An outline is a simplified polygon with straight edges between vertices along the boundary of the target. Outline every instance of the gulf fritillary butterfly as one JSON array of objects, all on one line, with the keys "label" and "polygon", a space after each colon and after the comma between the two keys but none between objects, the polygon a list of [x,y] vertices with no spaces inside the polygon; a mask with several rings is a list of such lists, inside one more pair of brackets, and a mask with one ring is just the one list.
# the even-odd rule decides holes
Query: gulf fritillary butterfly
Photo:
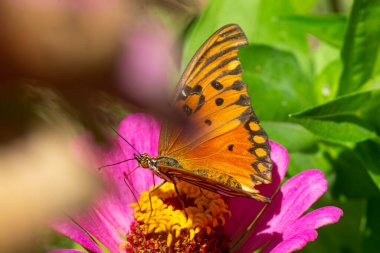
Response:
[{"label": "gulf fritillary butterfly", "polygon": [[270,198],[260,195],[255,186],[263,183],[267,184],[271,182],[271,174],[272,162],[270,156],[270,147],[266,133],[261,127],[258,120],[253,111],[246,84],[242,82],[242,71],[238,56],[238,47],[248,44],[245,34],[238,25],[230,24],[219,29],[204,43],[191,60],[183,74],[176,88],[173,105],[177,109],[192,122],[193,129],[190,134],[180,127],[169,123],[164,123],[161,130],[159,142],[159,157],[153,157],[146,154],[134,155],[141,167],[150,169],[158,176],[167,181],[175,183],[182,181],[228,196],[243,196],[270,203]]}]

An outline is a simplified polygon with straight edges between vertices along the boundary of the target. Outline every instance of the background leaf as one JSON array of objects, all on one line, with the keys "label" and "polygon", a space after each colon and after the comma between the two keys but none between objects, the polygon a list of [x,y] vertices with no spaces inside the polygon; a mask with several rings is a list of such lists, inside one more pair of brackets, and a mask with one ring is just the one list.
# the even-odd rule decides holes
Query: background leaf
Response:
[{"label": "background leaf", "polygon": [[301,253],[330,252],[358,253],[362,252],[363,239],[361,236],[361,229],[363,226],[363,221],[366,216],[366,209],[367,205],[365,200],[352,200],[332,201],[325,197],[324,197],[314,206],[319,207],[330,205],[338,206],[344,211],[344,215],[342,216],[340,221],[332,226],[328,226],[318,229],[318,238],[315,242],[311,242],[308,246],[304,248],[300,251]]},{"label": "background leaf", "polygon": [[380,238],[380,215],[379,217],[380,209],[380,197],[375,197],[368,200],[367,213],[366,218],[367,216],[366,222],[365,235],[363,244],[364,246],[364,252],[377,252],[378,250],[378,238]]},{"label": "background leaf", "polygon": [[261,123],[263,127],[267,133],[270,139],[275,141],[287,147],[288,152],[311,150],[316,144],[316,139],[313,134],[308,131],[301,126],[297,124],[288,122],[282,122],[262,121]]},{"label": "background leaf", "polygon": [[343,144],[347,145],[376,137],[376,133],[363,125],[365,122],[361,121],[357,118],[353,117],[333,117],[331,118],[320,119],[306,118],[296,118],[295,121],[302,125],[309,130],[320,137],[322,139],[329,141]]},{"label": "background leaf", "polygon": [[288,120],[288,114],[292,112],[314,104],[313,94],[309,92],[312,86],[309,78],[303,71],[295,57],[291,53],[279,50],[263,45],[250,45],[240,49],[239,54],[243,69],[243,81],[249,84],[248,87],[252,100],[254,110],[261,120],[271,120],[284,121]]},{"label": "background leaf", "polygon": [[379,157],[380,151],[380,145],[377,143],[373,141],[368,141],[366,142],[360,143],[356,146],[355,151],[361,162],[365,168],[375,184],[376,184],[378,188],[380,194],[380,155]]},{"label": "background leaf", "polygon": [[344,43],[342,50],[343,71],[340,82],[338,93],[340,95],[346,94],[354,91],[367,82],[371,77],[379,54],[380,28],[379,22],[380,10],[380,5],[378,0],[356,0],[353,5],[349,21]]},{"label": "background leaf", "polygon": [[342,46],[347,20],[346,16],[342,15],[318,15],[320,16],[312,15],[306,15],[302,16],[298,15],[292,16],[286,16],[278,18],[283,22],[295,26],[302,30],[306,33],[311,34],[315,36],[321,40],[335,47],[339,48]]},{"label": "background leaf", "polygon": [[310,1],[294,3],[294,1],[286,0],[279,1],[273,0],[260,1],[258,0],[252,0],[248,1],[244,0],[225,1],[215,0],[210,0],[201,16],[195,21],[191,25],[186,35],[184,46],[183,63],[183,69],[201,44],[215,31],[224,25],[231,23],[235,23],[240,25],[244,31],[250,43],[256,44],[260,43],[270,45],[274,47],[292,52],[296,57],[306,71],[310,71],[310,63],[308,59],[308,43],[305,35],[303,31],[296,29],[291,25],[281,22],[278,17],[286,15],[301,14],[296,12],[305,11],[310,8]]},{"label": "background leaf", "polygon": [[314,91],[316,95],[318,103],[323,103],[332,100],[336,95],[339,85],[339,80],[342,67],[341,63],[339,60],[335,60],[327,65],[320,73],[316,76],[314,84]]},{"label": "background leaf", "polygon": [[334,195],[338,196],[342,195],[349,198],[364,198],[377,196],[379,194],[379,190],[369,174],[366,162],[363,163],[358,154],[358,150],[354,148],[355,149],[345,149],[333,160],[332,165],[336,172],[336,181],[333,187],[333,191]]},{"label": "background leaf", "polygon": [[293,114],[292,118],[297,122],[317,135],[321,138],[330,141],[344,143],[363,141],[377,136],[373,127],[363,119],[363,115],[372,107],[379,107],[380,90],[373,90],[369,91],[357,93],[338,98],[334,100],[299,113]]}]

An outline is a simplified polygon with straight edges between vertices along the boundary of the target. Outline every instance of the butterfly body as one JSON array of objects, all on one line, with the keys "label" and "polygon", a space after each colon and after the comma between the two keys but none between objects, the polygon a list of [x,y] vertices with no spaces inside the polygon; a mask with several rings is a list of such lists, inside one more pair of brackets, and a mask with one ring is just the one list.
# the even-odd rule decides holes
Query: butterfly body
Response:
[{"label": "butterfly body", "polygon": [[192,59],[181,78],[177,86],[172,104],[190,123],[190,130],[169,122],[164,122],[161,129],[159,144],[159,157],[153,157],[146,154],[134,156],[142,167],[151,169],[154,173],[167,181],[173,182],[184,181],[227,196],[243,196],[270,203],[270,199],[259,194],[256,185],[271,183],[271,175],[272,161],[270,157],[270,147],[266,133],[261,127],[258,120],[251,106],[251,99],[248,93],[248,86],[242,80],[240,62],[238,58],[238,47],[248,44],[246,37],[239,26],[233,24],[224,26],[217,31],[205,42]]},{"label": "butterfly body", "polygon": [[265,202],[270,202],[270,199],[263,196],[259,195],[257,190],[251,187],[244,187],[234,178],[230,175],[205,169],[194,169],[190,171],[183,168],[179,161],[169,157],[154,157],[144,153],[140,155],[135,155],[135,159],[137,160],[141,167],[150,169],[156,175],[163,179],[167,182],[178,183],[180,180],[223,195],[232,197],[237,196],[253,198]]}]

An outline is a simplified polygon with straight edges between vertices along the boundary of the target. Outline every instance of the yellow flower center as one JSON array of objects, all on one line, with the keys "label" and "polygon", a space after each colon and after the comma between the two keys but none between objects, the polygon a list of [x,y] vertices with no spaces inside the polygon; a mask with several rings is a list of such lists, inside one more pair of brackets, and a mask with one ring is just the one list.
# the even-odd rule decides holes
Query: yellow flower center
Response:
[{"label": "yellow flower center", "polygon": [[138,202],[130,205],[134,208],[134,214],[135,222],[132,223],[131,230],[126,237],[126,243],[120,246],[128,252],[218,252],[223,252],[228,242],[223,235],[223,228],[226,214],[231,215],[226,204],[220,195],[183,182],[177,183],[177,187],[180,197],[176,192],[174,185],[167,182],[159,188],[154,190],[153,185],[150,189],[150,195],[148,191],[143,191]]}]

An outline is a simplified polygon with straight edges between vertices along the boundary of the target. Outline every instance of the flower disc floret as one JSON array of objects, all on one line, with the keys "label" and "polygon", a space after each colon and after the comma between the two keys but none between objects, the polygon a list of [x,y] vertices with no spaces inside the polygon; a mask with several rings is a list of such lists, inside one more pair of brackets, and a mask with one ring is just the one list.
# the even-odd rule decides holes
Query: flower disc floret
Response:
[{"label": "flower disc floret", "polygon": [[226,204],[220,195],[183,182],[176,184],[180,197],[176,192],[174,185],[167,182],[157,189],[153,186],[147,191],[142,192],[138,203],[132,203],[131,206],[134,207],[134,215],[135,221],[131,227],[131,231],[126,235],[127,242],[121,246],[129,252],[142,252],[148,248],[155,252],[167,251],[171,249],[175,252],[188,252],[189,248],[193,252],[222,252],[227,242],[223,235],[223,227],[225,223],[225,215],[232,216]]}]

